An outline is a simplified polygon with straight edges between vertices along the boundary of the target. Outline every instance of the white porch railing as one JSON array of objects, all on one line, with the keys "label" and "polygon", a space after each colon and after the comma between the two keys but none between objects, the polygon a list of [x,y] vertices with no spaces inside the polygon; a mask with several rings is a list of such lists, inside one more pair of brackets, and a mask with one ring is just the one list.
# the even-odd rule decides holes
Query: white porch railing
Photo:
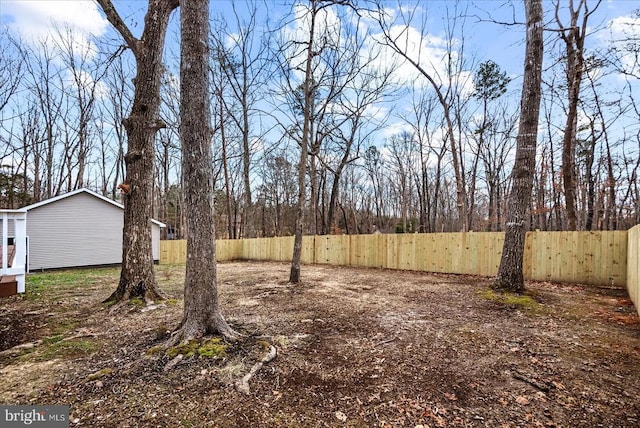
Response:
[{"label": "white porch railing", "polygon": [[[15,276],[17,284],[17,289],[18,293],[25,293],[25,280],[27,252],[26,220],[27,214],[26,210],[0,210],[0,218],[2,227],[1,231],[2,237],[1,243],[2,259],[2,264],[0,268],[0,276],[11,275]],[[13,237],[13,242],[15,255],[12,260],[9,260],[8,245],[10,237]]]}]

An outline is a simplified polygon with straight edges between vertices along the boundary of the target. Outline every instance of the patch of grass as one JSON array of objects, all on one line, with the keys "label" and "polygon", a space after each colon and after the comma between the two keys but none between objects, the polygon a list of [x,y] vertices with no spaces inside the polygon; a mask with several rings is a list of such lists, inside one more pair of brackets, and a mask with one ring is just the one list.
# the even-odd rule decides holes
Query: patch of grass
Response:
[{"label": "patch of grass", "polygon": [[61,335],[75,329],[77,325],[76,321],[67,320],[63,320],[58,324],[55,327],[53,331],[55,335]]},{"label": "patch of grass", "polygon": [[515,309],[519,309],[529,313],[540,314],[544,312],[544,307],[529,294],[521,294],[497,292],[491,289],[486,289],[479,294],[483,299],[502,304]]},{"label": "patch of grass", "polygon": [[50,345],[58,342],[63,340],[64,336],[63,334],[57,334],[57,335],[46,337],[43,339],[42,343],[46,345]]},{"label": "patch of grass", "polygon": [[53,291],[60,292],[64,292],[80,288],[85,288],[100,283],[116,281],[119,270],[118,268],[97,268],[95,269],[78,269],[60,270],[38,273],[32,273],[26,276],[26,289],[25,298],[31,300],[38,300],[44,297],[50,297]]},{"label": "patch of grass", "polygon": [[97,350],[98,346],[95,342],[88,340],[83,340],[79,339],[66,341],[61,340],[50,344],[43,349],[39,350],[37,354],[32,353],[33,359],[41,361],[46,361],[56,359],[66,359],[78,357],[89,354]]}]

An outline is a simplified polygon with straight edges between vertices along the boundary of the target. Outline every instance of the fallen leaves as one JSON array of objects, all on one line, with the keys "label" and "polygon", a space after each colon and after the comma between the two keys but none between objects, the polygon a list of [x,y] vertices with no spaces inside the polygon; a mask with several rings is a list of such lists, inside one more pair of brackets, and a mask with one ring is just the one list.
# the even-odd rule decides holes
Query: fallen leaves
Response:
[{"label": "fallen leaves", "polygon": [[451,393],[446,393],[444,394],[447,399],[451,401],[457,401],[458,399],[454,392],[452,395]]}]

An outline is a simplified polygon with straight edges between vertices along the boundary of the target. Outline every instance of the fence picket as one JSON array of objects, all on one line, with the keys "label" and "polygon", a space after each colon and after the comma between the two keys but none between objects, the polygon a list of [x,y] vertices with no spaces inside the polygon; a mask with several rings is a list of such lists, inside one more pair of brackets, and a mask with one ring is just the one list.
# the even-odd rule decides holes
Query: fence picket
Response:
[{"label": "fence picket", "polygon": [[[504,234],[500,232],[468,232],[464,233],[344,235],[308,236],[303,237],[302,262],[339,265],[413,270],[487,276],[495,275],[499,266]],[[525,244],[524,271],[525,278],[534,280],[571,282],[591,284],[624,286],[627,282],[627,272],[637,283],[639,274],[627,265],[627,231],[577,232],[527,232]],[[276,237],[236,240],[217,240],[217,260],[222,261],[239,259],[286,261],[290,260],[293,246],[293,237]],[[166,264],[184,263],[186,256],[186,240],[161,241],[161,263]],[[630,246],[637,262],[639,249],[636,241],[640,238],[640,229],[633,228],[630,232]]]}]

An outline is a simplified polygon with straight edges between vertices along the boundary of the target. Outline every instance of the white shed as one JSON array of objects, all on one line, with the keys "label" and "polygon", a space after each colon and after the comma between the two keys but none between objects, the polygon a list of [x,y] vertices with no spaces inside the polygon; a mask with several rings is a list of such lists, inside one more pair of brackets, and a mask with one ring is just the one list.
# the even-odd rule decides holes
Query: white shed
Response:
[{"label": "white shed", "polygon": [[[59,268],[120,264],[122,260],[122,234],[124,222],[124,207],[116,202],[84,188],[30,205],[24,208],[27,212],[28,260],[28,267],[30,271]],[[166,225],[152,219],[152,247],[154,260],[158,262],[160,254],[160,229]]]}]

